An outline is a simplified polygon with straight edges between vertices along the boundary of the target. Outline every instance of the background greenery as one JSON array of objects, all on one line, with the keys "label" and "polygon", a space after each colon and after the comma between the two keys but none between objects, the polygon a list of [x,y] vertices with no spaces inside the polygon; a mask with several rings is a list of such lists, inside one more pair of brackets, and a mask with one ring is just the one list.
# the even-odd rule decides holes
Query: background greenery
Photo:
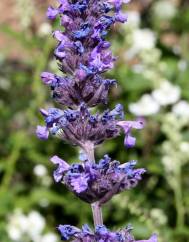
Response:
[{"label": "background greenery", "polygon": [[[179,109],[181,114],[177,115],[173,112],[173,105],[180,100],[189,101],[189,2],[185,0],[134,0],[127,9],[131,17],[127,26],[115,26],[110,33],[113,53],[119,58],[114,70],[107,75],[118,80],[119,86],[111,91],[108,107],[112,107],[115,103],[119,102],[123,104],[127,113],[127,118],[135,118],[129,103],[138,102],[144,94],[149,94],[158,89],[162,82],[166,79],[180,90],[179,99],[164,105],[157,111],[146,114],[144,110],[151,109],[152,102],[148,102],[140,108],[144,114],[146,121],[146,127],[141,133],[136,132],[137,140],[137,145],[135,149],[125,150],[123,146],[123,136],[107,142],[97,149],[96,154],[98,158],[107,153],[123,162],[133,158],[138,160],[138,166],[147,168],[148,172],[137,188],[117,196],[104,207],[105,224],[112,228],[118,228],[129,223],[133,225],[136,238],[146,238],[154,231],[158,233],[160,242],[189,242],[189,200],[188,191],[189,181],[188,177],[189,165],[189,108]],[[50,35],[51,29],[56,29],[58,23],[54,23],[52,27],[45,19],[45,10],[48,4],[46,1],[34,0],[23,0],[7,1],[3,0],[0,4],[1,11],[0,22],[1,33],[0,38],[0,126],[0,241],[5,242],[15,241],[24,242],[48,242],[59,241],[55,236],[58,223],[79,225],[86,223],[92,224],[90,207],[75,197],[62,186],[55,184],[52,178],[53,167],[49,160],[52,155],[57,154],[69,162],[74,162],[77,158],[77,150],[55,138],[51,138],[43,143],[35,137],[35,126],[43,121],[38,113],[39,107],[47,107],[55,105],[50,98],[50,91],[41,83],[40,73],[45,70],[57,72],[56,62],[53,58],[53,50],[55,42]],[[32,211],[35,211],[35,221],[27,222]],[[167,92],[167,100],[173,94]],[[140,34],[145,32],[147,28],[147,35]]]}]

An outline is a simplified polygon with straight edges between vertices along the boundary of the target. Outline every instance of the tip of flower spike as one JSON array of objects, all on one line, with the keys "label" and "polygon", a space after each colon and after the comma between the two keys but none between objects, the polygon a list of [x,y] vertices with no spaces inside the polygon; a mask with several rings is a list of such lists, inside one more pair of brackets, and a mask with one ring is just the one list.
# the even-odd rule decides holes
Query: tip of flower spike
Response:
[{"label": "tip of flower spike", "polygon": [[49,135],[49,133],[48,129],[44,126],[37,126],[36,133],[37,137],[42,140],[47,140]]}]

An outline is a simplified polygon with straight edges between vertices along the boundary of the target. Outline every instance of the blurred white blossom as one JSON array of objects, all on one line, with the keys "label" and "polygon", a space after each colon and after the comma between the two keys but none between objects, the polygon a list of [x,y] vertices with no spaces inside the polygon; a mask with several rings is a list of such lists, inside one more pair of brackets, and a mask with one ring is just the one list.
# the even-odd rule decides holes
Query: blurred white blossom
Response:
[{"label": "blurred white blossom", "polygon": [[16,210],[13,214],[10,215],[8,219],[7,230],[9,237],[12,241],[19,242],[30,242],[28,241],[37,242],[57,242],[58,240],[56,235],[52,233],[48,233],[44,234],[44,230],[46,225],[46,222],[44,218],[40,213],[36,211],[31,211],[28,215],[22,214],[24,213],[20,210]]},{"label": "blurred white blossom", "polygon": [[176,14],[177,12],[177,8],[174,2],[172,1],[174,0],[162,0],[155,2],[155,3],[153,7],[154,16],[159,19],[166,20],[172,19]]},{"label": "blurred white blossom", "polygon": [[40,25],[38,30],[38,34],[40,37],[44,37],[48,35],[52,32],[52,27],[49,23],[45,22]]},{"label": "blurred white blossom", "polygon": [[126,26],[133,27],[131,28],[135,27],[135,28],[139,27],[141,21],[141,17],[139,12],[137,11],[127,11],[128,19],[129,24]]},{"label": "blurred white blossom", "polygon": [[163,211],[164,210],[162,210],[158,208],[155,208],[151,210],[150,214],[152,218],[153,219],[155,220],[153,221],[159,225],[165,225],[167,222],[167,218]]},{"label": "blurred white blossom", "polygon": [[9,222],[7,226],[7,231],[10,238],[14,241],[20,241],[23,235],[27,230],[28,226],[27,225],[27,218],[20,210],[16,210],[14,214],[13,215],[9,217]]},{"label": "blurred white blossom", "polygon": [[153,98],[161,105],[164,106],[176,103],[180,98],[181,92],[181,90],[179,86],[172,85],[169,81],[165,80],[160,84],[160,88],[153,91],[152,94]]},{"label": "blurred white blossom", "polygon": [[186,118],[188,119],[189,117],[189,103],[183,100],[180,101],[176,104],[173,106],[172,111],[176,116]]},{"label": "blurred white blossom", "polygon": [[57,242],[58,240],[56,235],[52,233],[47,233],[47,234],[43,236],[39,242]]},{"label": "blurred white blossom", "polygon": [[33,171],[35,175],[41,177],[47,175],[47,170],[45,166],[40,164],[35,166]]},{"label": "blurred white blossom", "polygon": [[17,210],[10,216],[9,217],[9,221],[7,227],[7,231],[10,238],[14,241],[23,242],[21,241],[25,242],[26,238],[28,239],[32,239],[33,242],[36,242],[40,237],[42,232],[43,232],[46,222],[45,224],[45,219],[36,211],[31,211],[27,216],[22,213],[21,210]]},{"label": "blurred white blossom", "polygon": [[29,236],[34,240],[38,239],[41,234],[43,231],[45,227],[45,220],[37,211],[34,211],[30,212],[27,218],[28,222],[27,220],[28,225],[28,229],[27,231]]},{"label": "blurred white blossom", "polygon": [[145,50],[153,49],[155,47],[156,43],[156,35],[152,30],[148,29],[137,29],[132,32],[132,44],[130,48],[127,52],[127,54],[126,52],[127,58],[131,58],[140,52],[140,51]]},{"label": "blurred white blossom", "polygon": [[159,104],[155,101],[151,95],[147,94],[144,94],[139,101],[135,103],[131,103],[129,106],[129,111],[137,116],[147,116],[152,115],[158,113],[158,112],[160,108]]},{"label": "blurred white blossom", "polygon": [[20,23],[23,29],[25,29],[29,27],[32,21],[32,18],[34,14],[35,10],[34,2],[29,0],[16,0],[16,11],[20,19]]}]

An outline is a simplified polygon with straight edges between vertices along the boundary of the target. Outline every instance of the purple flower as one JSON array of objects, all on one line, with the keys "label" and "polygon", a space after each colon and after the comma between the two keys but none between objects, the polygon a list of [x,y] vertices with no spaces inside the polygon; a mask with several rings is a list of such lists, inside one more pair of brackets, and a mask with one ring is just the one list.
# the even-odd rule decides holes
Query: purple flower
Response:
[{"label": "purple flower", "polygon": [[44,126],[37,126],[36,133],[38,138],[42,140],[44,140],[48,139],[49,133],[48,128]]},{"label": "purple flower", "polygon": [[56,135],[62,139],[72,144],[77,145],[85,149],[85,143],[89,141],[95,145],[101,144],[104,140],[109,139],[115,137],[119,135],[120,129],[117,125],[117,119],[122,118],[122,112],[118,106],[112,111],[106,110],[102,115],[98,114],[94,115],[90,114],[85,104],[81,104],[78,110],[74,110],[68,109],[64,111],[55,108],[51,108],[46,111],[42,113],[45,118],[46,125],[49,131],[52,135]]},{"label": "purple flower", "polygon": [[41,78],[44,83],[44,84],[53,86],[56,82],[56,76],[53,74],[48,72],[45,72],[41,73]]},{"label": "purple flower", "polygon": [[141,179],[142,174],[146,171],[143,169],[135,169],[136,161],[131,161],[127,163],[121,165],[119,161],[112,160],[108,155],[105,155],[103,159],[102,159],[96,164],[90,161],[86,160],[84,164],[75,163],[70,166],[66,164],[65,168],[65,162],[61,160],[57,162],[56,160],[55,160],[59,165],[58,169],[55,172],[56,176],[54,175],[55,179],[59,181],[61,180],[67,187],[79,197],[83,200],[87,202],[92,203],[99,200],[101,204],[105,203],[110,200],[112,196],[121,192],[129,189],[136,186]]},{"label": "purple flower", "polygon": [[69,225],[59,225],[58,230],[59,231],[61,235],[61,239],[65,241],[72,239],[73,242],[157,242],[157,238],[156,236],[152,236],[149,240],[144,240],[136,241],[132,235],[130,226],[128,226],[124,229],[122,229],[117,232],[117,231],[113,232],[108,229],[107,229],[105,225],[98,225],[96,226],[94,231],[91,230],[89,226],[86,224],[81,228],[83,229],[77,229],[79,228]]},{"label": "purple flower", "polygon": [[151,236],[150,239],[146,240],[138,240],[135,242],[158,242],[157,235],[155,235],[155,234]]},{"label": "purple flower", "polygon": [[56,19],[57,16],[59,12],[58,10],[50,6],[51,7],[48,7],[47,13],[47,17],[52,20]]},{"label": "purple flower", "polygon": [[125,138],[124,143],[127,148],[131,148],[135,145],[136,141],[136,138],[132,136],[131,135],[131,131],[134,127],[134,129],[139,129],[137,130],[143,129],[144,125],[144,121],[141,119],[134,121],[121,121],[116,124],[121,127],[124,131],[125,135]]},{"label": "purple flower", "polygon": [[78,175],[78,177],[74,177],[74,175],[70,180],[70,184],[73,188],[74,191],[79,194],[80,193],[81,193],[87,190],[88,186],[88,183],[89,179],[88,175]]},{"label": "purple flower", "polygon": [[[124,23],[127,19],[127,15],[123,14],[121,11],[122,4],[130,2],[130,0],[102,0],[97,1],[81,0],[74,1],[66,0],[58,0],[59,4],[58,8],[49,7],[47,13],[48,18],[54,20],[59,16],[63,31],[57,30],[53,32],[53,36],[58,42],[54,54],[58,62],[59,69],[63,72],[62,77],[48,72],[42,72],[41,77],[44,84],[49,86],[54,100],[60,104],[67,106],[67,109],[50,108],[47,110],[41,109],[40,111],[44,118],[46,126],[38,126],[36,131],[37,135],[40,139],[47,139],[50,134],[54,135],[71,144],[79,146],[84,154],[81,156],[83,163],[75,163],[70,165],[56,155],[51,158],[52,163],[57,166],[53,175],[56,182],[61,182],[78,197],[88,203],[98,202],[99,206],[106,203],[116,194],[134,187],[138,184],[145,170],[141,168],[135,169],[136,161],[132,161],[122,164],[106,155],[97,163],[94,163],[93,155],[89,158],[88,156],[89,150],[107,140],[118,136],[123,128],[125,135],[124,143],[126,147],[130,148],[135,145],[136,138],[131,135],[132,128],[139,130],[143,128],[144,124],[143,120],[131,121],[124,121],[124,114],[122,105],[118,104],[113,110],[106,110],[102,114],[89,112],[89,107],[93,107],[101,103],[107,104],[108,93],[111,86],[116,84],[116,80],[104,79],[102,73],[112,68],[114,64],[115,58],[110,50],[110,43],[105,38],[111,26],[118,22]],[[136,242],[131,233],[131,228],[128,227],[117,232],[113,232],[109,230],[101,223],[92,231],[87,224],[80,229],[73,226],[67,225],[58,225],[58,231],[60,232],[62,240],[73,240],[73,242]],[[149,240],[141,240],[137,242],[157,242],[157,236],[153,235]]]},{"label": "purple flower", "polygon": [[63,176],[63,175],[69,168],[70,167],[67,162],[66,162],[57,156],[52,156],[50,160],[51,160],[53,164],[58,165],[57,169],[55,170],[53,175],[56,182],[60,182],[62,180]]},{"label": "purple flower", "polygon": [[66,241],[70,239],[72,237],[79,233],[80,231],[79,229],[73,226],[67,225],[59,225],[58,228],[57,228],[61,235],[61,239],[63,240],[67,240]]}]

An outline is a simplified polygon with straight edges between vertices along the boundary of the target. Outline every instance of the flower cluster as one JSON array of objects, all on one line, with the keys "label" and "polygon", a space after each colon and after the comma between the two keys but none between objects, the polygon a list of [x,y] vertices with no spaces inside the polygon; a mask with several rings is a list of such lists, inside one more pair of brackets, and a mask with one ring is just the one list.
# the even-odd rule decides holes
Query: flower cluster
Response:
[{"label": "flower cluster", "polygon": [[96,226],[95,231],[92,231],[90,227],[87,224],[82,227],[82,229],[79,229],[76,227],[68,225],[59,225],[58,229],[61,234],[62,241],[63,240],[69,240],[74,238],[73,242],[82,242],[80,241],[89,242],[139,242],[155,242],[157,241],[157,237],[156,235],[152,235],[152,237],[148,240],[135,240],[131,233],[132,228],[129,226],[117,232],[112,232],[110,231],[103,225]]},{"label": "flower cluster", "polygon": [[48,72],[45,72],[41,75],[43,82],[51,87],[53,93],[53,97],[57,102],[70,107],[78,106],[80,103],[85,102],[89,106],[94,106],[100,103],[107,103],[107,96],[109,88],[117,82],[114,80],[104,79],[101,74],[106,71],[112,68],[115,60],[109,48],[111,44],[104,39],[110,26],[117,22],[125,22],[127,18],[121,11],[122,2],[127,2],[129,1],[93,0],[94,1],[87,0],[73,1],[63,0],[59,0],[60,4],[58,8],[49,7],[47,14],[48,18],[54,20],[60,14],[60,23],[63,28],[64,26],[64,32],[59,30],[54,31],[53,36],[59,42],[54,52],[55,56],[59,62],[60,69],[66,74],[63,78]]},{"label": "flower cluster", "polygon": [[98,114],[92,115],[87,108],[86,104],[81,104],[79,108],[75,110],[70,109],[64,110],[65,111],[55,108],[51,108],[47,110],[41,109],[41,114],[45,117],[46,126],[38,126],[37,130],[37,134],[40,139],[47,139],[49,134],[50,133],[58,136],[62,139],[74,145],[77,145],[83,148],[85,147],[85,143],[89,141],[95,145],[101,144],[104,140],[108,139],[113,138],[119,135],[121,128],[125,131],[125,147],[133,147],[135,143],[135,138],[131,136],[131,128],[142,129],[144,123],[142,119],[135,121],[122,121],[124,114],[122,105],[118,104],[112,111],[106,110],[102,115]]},{"label": "flower cluster", "polygon": [[54,178],[56,182],[62,181],[67,187],[79,197],[88,203],[92,203],[98,201],[101,205],[111,199],[113,195],[136,186],[139,180],[141,180],[141,175],[146,171],[143,169],[134,169],[135,164],[136,166],[136,161],[131,161],[127,163],[122,164],[121,165],[119,161],[113,160],[106,154],[103,159],[102,159],[97,163],[92,162],[87,160],[83,163],[76,163],[69,165],[63,160],[56,156],[52,157],[51,161],[58,166],[54,173]]},{"label": "flower cluster", "polygon": [[[72,239],[76,242],[136,242],[130,233],[130,228],[116,232],[110,232],[103,224],[100,207],[112,198],[112,196],[128,189],[135,187],[145,171],[144,169],[135,169],[136,161],[131,161],[124,164],[112,159],[107,155],[97,163],[95,163],[94,152],[95,147],[108,139],[117,137],[122,129],[125,134],[125,138],[124,143],[127,148],[131,148],[135,145],[136,139],[132,134],[132,129],[141,130],[144,125],[144,120],[140,119],[133,121],[125,121],[124,116],[123,107],[119,104],[112,110],[106,110],[102,114],[96,113],[89,109],[101,103],[107,105],[107,100],[108,92],[111,86],[116,84],[116,80],[105,79],[102,74],[112,68],[116,59],[112,54],[110,50],[111,44],[105,40],[105,38],[111,26],[117,22],[124,23],[128,17],[121,12],[122,3],[128,3],[130,0],[58,0],[59,4],[57,8],[51,6],[48,8],[47,15],[49,19],[54,20],[59,16],[60,18],[60,24],[63,30],[54,30],[53,37],[59,42],[54,52],[60,69],[64,74],[60,76],[46,71],[41,74],[41,78],[44,84],[49,86],[52,92],[53,99],[60,104],[68,108],[63,110],[56,108],[51,108],[47,110],[41,109],[40,111],[45,120],[46,126],[38,126],[36,132],[38,137],[43,140],[48,139],[49,134],[57,136],[66,142],[80,147],[85,157],[82,163],[69,164],[57,156],[52,156],[51,161],[58,166],[54,173],[54,178],[56,182],[61,182],[77,196],[86,202],[92,204],[93,213],[95,228],[94,232],[85,224],[81,230],[75,227],[68,225],[61,225],[57,228],[61,234],[62,240],[68,240]],[[157,242],[156,236],[152,236],[149,242]]]}]

